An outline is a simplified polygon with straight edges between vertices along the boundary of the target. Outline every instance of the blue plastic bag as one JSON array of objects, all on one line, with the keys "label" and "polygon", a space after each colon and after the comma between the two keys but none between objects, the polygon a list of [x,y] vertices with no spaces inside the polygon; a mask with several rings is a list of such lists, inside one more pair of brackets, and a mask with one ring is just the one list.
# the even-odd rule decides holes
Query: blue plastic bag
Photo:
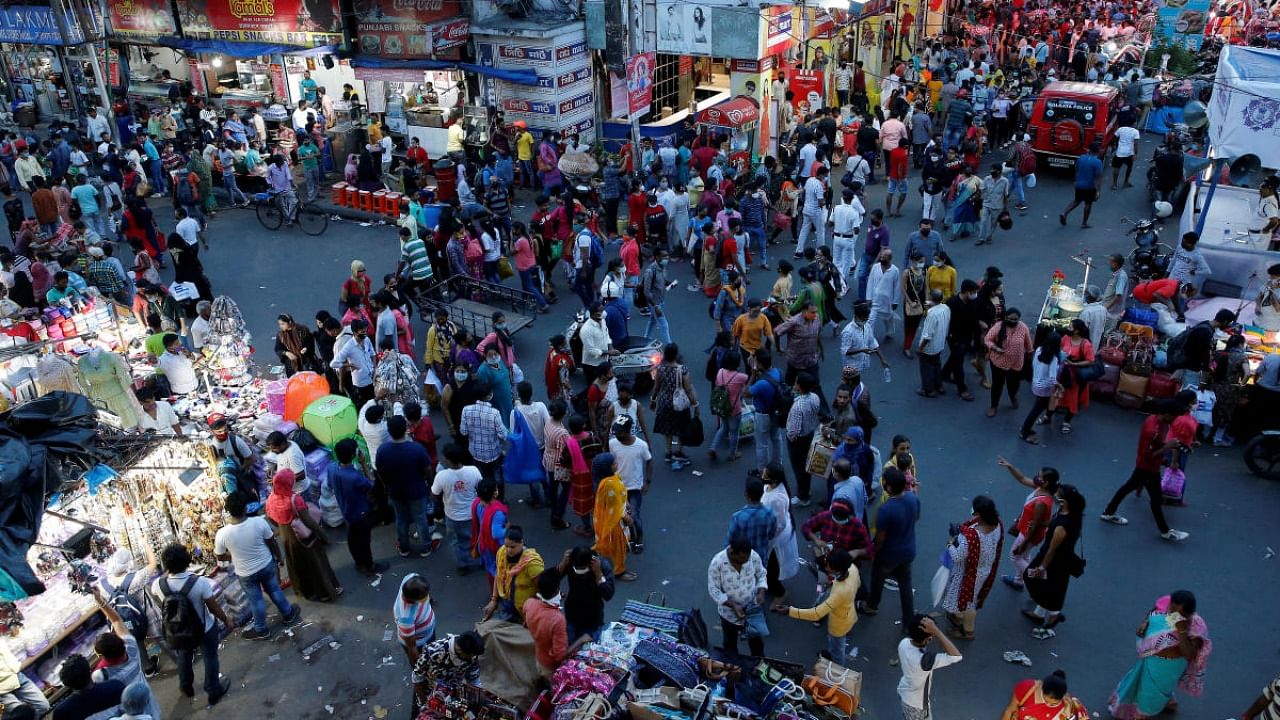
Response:
[{"label": "blue plastic bag", "polygon": [[513,429],[508,435],[508,450],[503,464],[506,484],[530,484],[542,482],[546,477],[541,460],[541,452],[528,424],[522,413],[518,411],[513,412],[514,420]]}]

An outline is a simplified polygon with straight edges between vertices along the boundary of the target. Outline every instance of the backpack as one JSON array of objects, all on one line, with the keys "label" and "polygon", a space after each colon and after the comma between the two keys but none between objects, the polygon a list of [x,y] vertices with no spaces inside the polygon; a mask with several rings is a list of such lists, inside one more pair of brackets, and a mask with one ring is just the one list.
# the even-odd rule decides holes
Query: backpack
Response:
[{"label": "backpack", "polygon": [[589,234],[591,242],[589,256],[589,262],[592,269],[596,269],[604,265],[605,261],[605,254],[603,246],[594,233],[587,231]]},{"label": "backpack", "polygon": [[205,634],[203,619],[188,595],[199,577],[192,574],[177,592],[169,586],[168,575],[158,584],[164,597],[161,606],[161,616],[164,638],[170,647],[180,650],[192,650],[200,646]]},{"label": "backpack", "polygon": [[104,580],[103,586],[110,592],[106,602],[120,617],[126,627],[132,631],[135,635],[139,634],[146,638],[149,623],[145,612],[128,593],[137,572],[130,572],[124,578],[120,586],[112,589]]},{"label": "backpack", "polygon": [[1024,176],[1032,174],[1036,171],[1037,159],[1035,153],[1029,147],[1024,144],[1019,146],[1018,173]]},{"label": "backpack", "polygon": [[717,385],[713,387],[710,398],[710,407],[712,414],[718,417],[729,417],[732,413],[732,406],[730,401],[728,385]]},{"label": "backpack", "polygon": [[635,289],[632,303],[635,308],[644,308],[650,305],[645,288],[652,275],[647,267],[646,270],[642,273],[640,281]]},{"label": "backpack", "polygon": [[176,196],[179,203],[183,205],[193,204],[196,202],[194,190],[189,178],[183,177],[178,180],[176,187]]},{"label": "backpack", "polygon": [[762,377],[768,382],[774,391],[775,395],[774,403],[769,412],[769,416],[776,422],[785,423],[794,401],[794,396],[791,388],[780,382],[775,380],[771,374],[765,372]]},{"label": "backpack", "polygon": [[1167,369],[1172,370],[1187,367],[1186,345],[1192,330],[1202,325],[1209,325],[1209,321],[1205,321],[1187,328],[1169,341],[1166,348]]}]

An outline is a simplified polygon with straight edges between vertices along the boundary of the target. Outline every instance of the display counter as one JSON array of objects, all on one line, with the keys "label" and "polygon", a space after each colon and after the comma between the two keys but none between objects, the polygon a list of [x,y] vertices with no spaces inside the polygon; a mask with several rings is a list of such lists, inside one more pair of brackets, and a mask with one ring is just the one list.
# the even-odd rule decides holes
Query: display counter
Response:
[{"label": "display counter", "polygon": [[215,106],[225,110],[235,108],[265,108],[273,103],[272,93],[265,91],[234,89],[228,89],[220,93],[214,93],[211,97]]},{"label": "display counter", "polygon": [[407,124],[404,134],[408,138],[417,138],[430,157],[437,158],[445,155],[448,141],[448,131],[447,126],[450,109],[432,105],[422,105],[405,108]]},{"label": "display counter", "polygon": [[1194,230],[1202,215],[1204,223],[1197,248],[1210,266],[1211,272],[1202,282],[1201,293],[1232,297],[1251,298],[1266,280],[1268,267],[1280,262],[1280,252],[1268,251],[1270,238],[1248,231],[1260,228],[1265,222],[1257,218],[1256,210],[1260,199],[1257,189],[1219,185],[1214,191],[1212,201],[1207,208],[1202,208],[1208,193],[1208,184],[1192,182],[1179,227],[1179,235]]},{"label": "display counter", "polygon": [[141,80],[131,79],[129,85],[127,97],[131,105],[139,102],[149,109],[162,108],[167,109],[172,104],[169,96],[170,88],[177,83],[168,83],[146,79]]}]

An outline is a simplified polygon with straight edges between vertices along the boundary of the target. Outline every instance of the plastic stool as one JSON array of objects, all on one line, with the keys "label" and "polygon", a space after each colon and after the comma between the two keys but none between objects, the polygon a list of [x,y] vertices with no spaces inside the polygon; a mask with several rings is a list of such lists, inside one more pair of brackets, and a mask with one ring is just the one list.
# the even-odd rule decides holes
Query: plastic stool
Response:
[{"label": "plastic stool", "polygon": [[388,191],[385,197],[385,210],[384,214],[391,219],[398,219],[403,196],[400,193]]},{"label": "plastic stool", "polygon": [[331,202],[337,206],[342,206],[345,201],[345,191],[347,187],[347,182],[339,182],[331,185]]},{"label": "plastic stool", "polygon": [[369,191],[360,190],[358,194],[358,202],[357,209],[363,210],[367,212],[372,212],[373,204],[373,193]]},{"label": "plastic stool", "polygon": [[351,185],[347,185],[344,189],[344,194],[342,203],[345,207],[352,208],[356,208],[358,204],[359,191],[357,186]]},{"label": "plastic stool", "polygon": [[386,207],[387,191],[385,190],[374,191],[372,197],[372,211],[380,215],[386,215]]}]

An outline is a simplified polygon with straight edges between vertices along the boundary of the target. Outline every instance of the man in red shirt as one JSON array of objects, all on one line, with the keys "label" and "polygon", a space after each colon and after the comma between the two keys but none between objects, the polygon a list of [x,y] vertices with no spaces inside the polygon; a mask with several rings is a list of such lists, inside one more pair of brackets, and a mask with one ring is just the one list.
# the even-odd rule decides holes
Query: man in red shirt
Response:
[{"label": "man in red shirt", "polygon": [[570,646],[567,636],[567,625],[562,606],[560,587],[562,578],[558,569],[550,568],[543,571],[536,579],[537,593],[525,601],[522,614],[535,644],[535,656],[540,672],[545,679],[550,680],[555,670],[565,659],[574,655],[581,646],[593,640],[589,633],[577,638]]},{"label": "man in red shirt", "polygon": [[[890,217],[901,217],[908,189],[907,172],[908,174],[909,152],[905,144],[900,144],[888,152],[888,192],[886,198],[886,211]],[[896,194],[897,199],[896,210],[894,206],[894,198]]]},{"label": "man in red shirt", "polygon": [[[628,227],[624,233],[623,243],[619,251],[619,255],[624,265],[624,281],[623,298],[629,312],[633,308],[635,291],[639,284],[639,277],[641,272],[640,253],[639,243],[634,232]],[[648,307],[641,309],[641,315],[648,315]]]},{"label": "man in red shirt", "polygon": [[717,154],[717,150],[709,143],[705,143],[693,150],[690,165],[699,175],[705,181],[706,179],[706,172],[711,166]]},{"label": "man in red shirt", "polygon": [[1120,504],[1128,494],[1143,490],[1147,492],[1152,513],[1162,538],[1174,542],[1182,541],[1188,537],[1188,533],[1170,528],[1163,515],[1163,500],[1161,490],[1161,473],[1166,452],[1179,447],[1181,443],[1171,430],[1175,417],[1181,413],[1181,408],[1173,401],[1165,401],[1144,421],[1139,437],[1135,467],[1126,483],[1119,488],[1108,503],[1101,516],[1103,521],[1118,525],[1128,525],[1128,519],[1116,514]]},{"label": "man in red shirt", "polygon": [[436,437],[433,424],[429,417],[424,417],[421,405],[414,400],[403,405],[403,414],[409,426],[409,436],[425,448],[429,456],[431,467],[435,467],[438,459]]}]

